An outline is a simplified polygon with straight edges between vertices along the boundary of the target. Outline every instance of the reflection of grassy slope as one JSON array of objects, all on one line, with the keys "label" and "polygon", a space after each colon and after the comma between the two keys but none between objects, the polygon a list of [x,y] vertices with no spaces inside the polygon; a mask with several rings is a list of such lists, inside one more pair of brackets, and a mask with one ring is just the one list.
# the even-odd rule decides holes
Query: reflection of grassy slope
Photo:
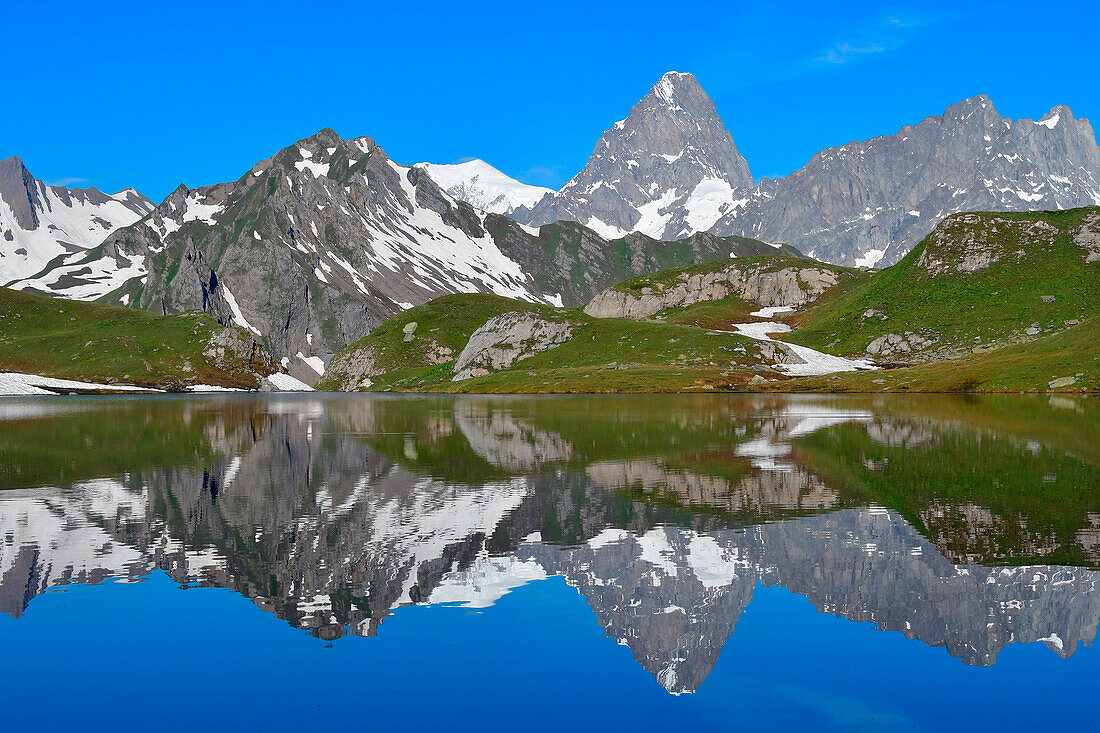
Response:
[{"label": "reflection of grassy slope", "polygon": [[[897,265],[876,273],[874,277],[800,316],[797,330],[785,338],[790,341],[833,353],[860,354],[873,339],[888,333],[918,332],[938,335],[942,346],[969,351],[979,344],[1008,343],[1022,339],[1024,330],[1037,321],[1044,330],[1065,328],[1063,321],[1096,315],[1100,297],[1100,263],[1085,263],[1086,251],[1072,242],[1070,231],[1097,207],[1052,212],[967,214],[950,217],[937,227],[937,233],[926,238]],[[964,240],[987,237],[992,250],[1000,256],[1000,260],[973,272],[949,272],[933,275],[916,264],[927,249],[950,263],[962,260]],[[1043,223],[1058,229],[1052,245],[992,221],[996,219]],[[887,319],[860,317],[871,308],[883,313]],[[979,224],[964,223],[962,217],[979,216]],[[1054,302],[1044,302],[1040,296],[1055,296]],[[1023,258],[1016,251],[1027,252]]]},{"label": "reflection of grassy slope", "polygon": [[846,425],[817,432],[796,441],[797,457],[835,485],[842,485],[871,501],[898,511],[949,556],[961,561],[976,557],[980,562],[1038,562],[1096,566],[1096,557],[1089,559],[1075,539],[1076,533],[1088,525],[1087,514],[1100,512],[1100,468],[1054,449],[1033,447],[991,435],[953,429],[934,429],[932,443],[910,446],[888,446],[872,440],[864,426]]},{"label": "reflection of grassy slope", "polygon": [[[719,495],[712,501],[693,502],[674,485],[678,473],[724,480],[733,486],[757,473],[745,458],[735,455],[734,446],[757,435],[750,423],[739,422],[729,409],[731,405],[700,396],[693,398],[662,396],[644,398],[623,396],[617,397],[552,398],[535,400],[441,398],[387,400],[374,403],[374,424],[369,432],[359,431],[359,437],[391,460],[409,470],[443,480],[474,484],[526,475],[549,475],[561,469],[582,475],[591,465],[649,459],[670,473],[673,486],[645,488],[639,485],[605,487],[624,497],[677,512],[715,513],[744,522],[820,513],[818,508],[774,505],[741,507],[731,512]],[[569,444],[568,458],[548,459],[536,465],[496,466],[475,450],[461,425],[464,421],[468,430],[478,430],[477,424],[507,426],[501,442],[509,441],[513,427]],[[842,497],[840,503],[853,504]],[[475,441],[486,438],[475,434]]]},{"label": "reflection of grassy slope", "polygon": [[0,489],[67,485],[77,481],[118,476],[148,468],[196,465],[211,458],[214,452],[204,431],[205,422],[200,415],[183,411],[181,401],[118,398],[107,402],[75,402],[78,408],[56,415],[4,422],[0,428]]},{"label": "reflection of grassy slope", "polygon": [[256,387],[255,380],[246,363],[240,362],[230,369],[215,366],[203,353],[212,337],[224,330],[211,317],[198,312],[166,316],[120,307],[46,297],[0,288],[0,370],[23,372],[59,378],[102,382],[108,380],[153,387],[187,384],[208,384],[246,388]]}]

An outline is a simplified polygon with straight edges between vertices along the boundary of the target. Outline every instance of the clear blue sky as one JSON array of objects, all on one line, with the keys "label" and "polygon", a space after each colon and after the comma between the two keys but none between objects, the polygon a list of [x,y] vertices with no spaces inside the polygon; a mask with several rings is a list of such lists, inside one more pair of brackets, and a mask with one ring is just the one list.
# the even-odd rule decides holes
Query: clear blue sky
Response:
[{"label": "clear blue sky", "polygon": [[1050,9],[1030,1],[990,4],[984,11],[964,2],[886,5],[873,3],[802,4],[629,2],[473,3],[183,2],[165,3],[11,3],[4,9],[4,114],[0,116],[0,158],[18,154],[38,178],[115,190],[132,185],[158,201],[182,181],[193,186],[235,179],[257,161],[325,126],[347,137],[370,134],[400,163],[480,157],[524,181],[557,187],[581,167],[602,131],[626,112],[666,70],[691,71],[708,91],[756,177],[789,174],[821,148],[895,131],[966,97],[986,92],[1003,115],[1038,118],[1056,104],[1067,103],[1078,117],[1100,116],[1100,84],[1096,76],[1096,6],[1090,2],[1063,2]]}]

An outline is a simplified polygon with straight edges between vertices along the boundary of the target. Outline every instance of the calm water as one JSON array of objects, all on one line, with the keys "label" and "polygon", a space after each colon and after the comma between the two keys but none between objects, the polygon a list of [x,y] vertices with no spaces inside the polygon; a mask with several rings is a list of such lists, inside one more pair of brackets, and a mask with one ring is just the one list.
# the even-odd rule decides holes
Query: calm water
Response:
[{"label": "calm water", "polygon": [[1066,398],[673,396],[536,398],[238,397],[0,399],[0,706],[6,731],[79,730],[566,729],[1032,729],[1095,725],[1100,658],[1092,644],[1100,617],[1100,403]]}]

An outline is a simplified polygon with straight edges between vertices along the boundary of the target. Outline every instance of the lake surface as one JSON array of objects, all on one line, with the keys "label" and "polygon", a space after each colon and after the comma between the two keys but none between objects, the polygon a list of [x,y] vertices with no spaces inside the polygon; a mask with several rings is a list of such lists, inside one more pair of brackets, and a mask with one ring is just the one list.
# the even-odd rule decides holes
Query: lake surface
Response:
[{"label": "lake surface", "polygon": [[388,397],[303,395],[0,399],[0,704],[6,731],[97,730],[485,729],[490,730],[811,729],[1013,730],[1096,725],[1100,656],[1092,645],[1100,618],[1100,402],[1059,397],[846,396]]}]

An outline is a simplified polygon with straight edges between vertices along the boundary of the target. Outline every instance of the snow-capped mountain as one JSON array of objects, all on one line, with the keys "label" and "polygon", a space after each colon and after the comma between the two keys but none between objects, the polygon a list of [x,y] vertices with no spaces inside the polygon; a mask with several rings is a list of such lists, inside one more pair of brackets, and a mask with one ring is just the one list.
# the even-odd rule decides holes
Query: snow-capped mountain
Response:
[{"label": "snow-capped mountain", "polygon": [[190,189],[180,186],[143,221],[115,232],[96,249],[67,256],[43,275],[13,285],[66,297],[95,298],[165,313],[202,309],[224,323],[234,323],[255,333],[293,376],[309,383],[316,381],[332,355],[395,313],[443,294],[459,292],[488,292],[526,300],[557,303],[555,295],[542,293],[537,283],[498,247],[485,227],[485,215],[441,190],[422,169],[396,165],[371,138],[342,139],[331,130],[323,130],[258,163],[237,181]]},{"label": "snow-capped mountain", "polygon": [[895,263],[949,214],[978,210],[1021,211],[1066,208],[1100,203],[1100,149],[1089,121],[1075,118],[1067,106],[1057,106],[1040,120],[1002,118],[985,95],[968,99],[895,134],[830,148],[815,155],[803,168],[783,178],[762,180],[757,187],[708,97],[693,76],[670,72],[632,109],[629,116],[604,133],[584,169],[555,194],[511,213],[514,219],[530,226],[565,220],[580,222],[609,238],[637,231],[662,239],[677,239],[699,231],[788,243],[813,257],[838,264],[880,267]]},{"label": "snow-capped mountain", "polygon": [[234,324],[253,332],[291,375],[311,385],[319,378],[331,356],[398,312],[441,295],[459,292],[483,292],[556,305],[578,306],[612,283],[665,267],[775,250],[761,242],[699,234],[685,247],[670,248],[663,242],[638,234],[613,242],[580,225],[536,229],[478,209],[440,189],[426,168],[395,164],[371,138],[344,139],[325,129],[260,162],[236,181],[190,189],[182,185],[140,221],[115,231],[97,247],[56,257],[46,269],[9,286],[74,299],[96,299],[165,314],[201,308],[224,324]]},{"label": "snow-capped mountain", "polygon": [[1068,208],[1100,204],[1100,149],[1089,121],[1075,118],[1067,106],[1057,106],[1040,120],[1009,120],[1001,116],[984,94],[951,106],[940,116],[933,116],[891,135],[823,150],[801,169],[782,179],[764,179],[744,205],[730,211],[714,226],[714,233],[745,235],[789,243],[819,259],[846,265],[885,266],[896,262],[947,216],[962,211],[1021,211]]},{"label": "snow-capped mountain", "polygon": [[41,270],[54,258],[64,254],[84,251],[97,245],[113,230],[134,223],[153,209],[153,203],[132,188],[108,195],[95,188],[68,188],[46,184],[34,178],[17,156],[0,161],[0,285],[33,275]]},{"label": "snow-capped mountain", "polygon": [[552,189],[525,184],[508,176],[482,160],[474,159],[460,163],[446,164],[420,163],[416,167],[424,168],[435,182],[449,194],[485,212],[508,215],[521,206],[530,207],[538,203],[544,196],[554,193]]},{"label": "snow-capped mountain", "polygon": [[706,231],[733,205],[735,189],[754,186],[750,171],[708,97],[693,75],[669,71],[631,110],[629,116],[604,132],[583,170],[571,179],[560,191],[533,206],[514,211],[515,219],[531,226],[565,219],[579,222],[609,238],[636,231],[658,239],[680,239],[698,231]]}]

